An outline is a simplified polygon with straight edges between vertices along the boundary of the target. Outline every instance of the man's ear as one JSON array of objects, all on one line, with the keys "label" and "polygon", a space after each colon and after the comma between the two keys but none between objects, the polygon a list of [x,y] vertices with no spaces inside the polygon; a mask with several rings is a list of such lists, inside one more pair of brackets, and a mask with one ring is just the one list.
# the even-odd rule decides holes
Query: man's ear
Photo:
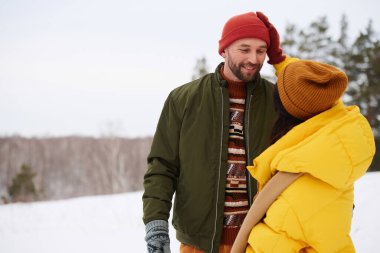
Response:
[{"label": "man's ear", "polygon": [[224,49],[221,53],[221,56],[224,58],[226,58],[226,54]]}]

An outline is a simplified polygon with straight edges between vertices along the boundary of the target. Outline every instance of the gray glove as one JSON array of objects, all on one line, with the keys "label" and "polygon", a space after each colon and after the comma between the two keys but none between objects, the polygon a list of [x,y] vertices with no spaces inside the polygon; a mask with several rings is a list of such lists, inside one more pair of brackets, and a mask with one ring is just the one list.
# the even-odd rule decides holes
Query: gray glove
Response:
[{"label": "gray glove", "polygon": [[147,244],[148,253],[171,253],[170,250],[170,241],[168,231],[169,231],[168,226],[168,222],[164,220],[155,220],[148,222],[145,227],[146,233],[145,242],[146,240]]}]

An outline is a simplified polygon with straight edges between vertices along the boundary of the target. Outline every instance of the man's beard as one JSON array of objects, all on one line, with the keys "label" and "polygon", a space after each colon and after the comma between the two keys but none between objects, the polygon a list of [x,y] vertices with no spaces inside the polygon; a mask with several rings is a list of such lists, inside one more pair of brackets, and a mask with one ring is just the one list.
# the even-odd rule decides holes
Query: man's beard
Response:
[{"label": "man's beard", "polygon": [[[241,63],[238,65],[234,64],[231,60],[230,62],[229,60],[228,65],[234,75],[240,80],[244,82],[250,82],[254,80],[260,71],[262,67],[262,64],[255,64],[245,63]],[[245,66],[251,67],[256,69],[256,71],[251,74],[245,74],[240,70]]]}]

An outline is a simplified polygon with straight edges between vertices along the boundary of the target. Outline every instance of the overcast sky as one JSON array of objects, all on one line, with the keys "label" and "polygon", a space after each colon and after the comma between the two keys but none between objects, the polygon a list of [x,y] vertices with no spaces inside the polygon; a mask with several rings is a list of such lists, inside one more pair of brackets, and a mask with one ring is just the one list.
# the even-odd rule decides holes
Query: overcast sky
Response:
[{"label": "overcast sky", "polygon": [[[380,32],[380,2],[376,0],[323,0],[317,1],[293,0],[282,1],[204,0],[183,1],[175,0],[106,0],[55,0],[0,0],[0,135],[19,134],[25,136],[59,136],[76,134],[97,136],[110,133],[133,137],[153,135],[163,103],[171,89],[190,81],[197,58],[205,56],[212,71],[222,59],[217,52],[220,36],[224,23],[232,16],[250,11],[263,11],[283,34],[287,22],[303,28],[322,16],[327,16],[333,34],[338,34],[340,17],[346,13],[351,38],[356,38],[360,30],[364,30],[371,18],[375,31]],[[270,73],[270,66],[266,66],[263,71]]]}]

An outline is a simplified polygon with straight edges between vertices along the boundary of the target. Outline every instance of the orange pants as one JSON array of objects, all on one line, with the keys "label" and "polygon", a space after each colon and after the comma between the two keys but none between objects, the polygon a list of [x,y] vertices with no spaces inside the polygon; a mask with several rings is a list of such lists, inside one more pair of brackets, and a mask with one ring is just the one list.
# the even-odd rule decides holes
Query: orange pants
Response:
[{"label": "orange pants", "polygon": [[[205,253],[205,252],[192,246],[181,243],[180,248],[180,253]],[[233,245],[220,245],[219,249],[219,253],[230,253],[232,246]]]}]

